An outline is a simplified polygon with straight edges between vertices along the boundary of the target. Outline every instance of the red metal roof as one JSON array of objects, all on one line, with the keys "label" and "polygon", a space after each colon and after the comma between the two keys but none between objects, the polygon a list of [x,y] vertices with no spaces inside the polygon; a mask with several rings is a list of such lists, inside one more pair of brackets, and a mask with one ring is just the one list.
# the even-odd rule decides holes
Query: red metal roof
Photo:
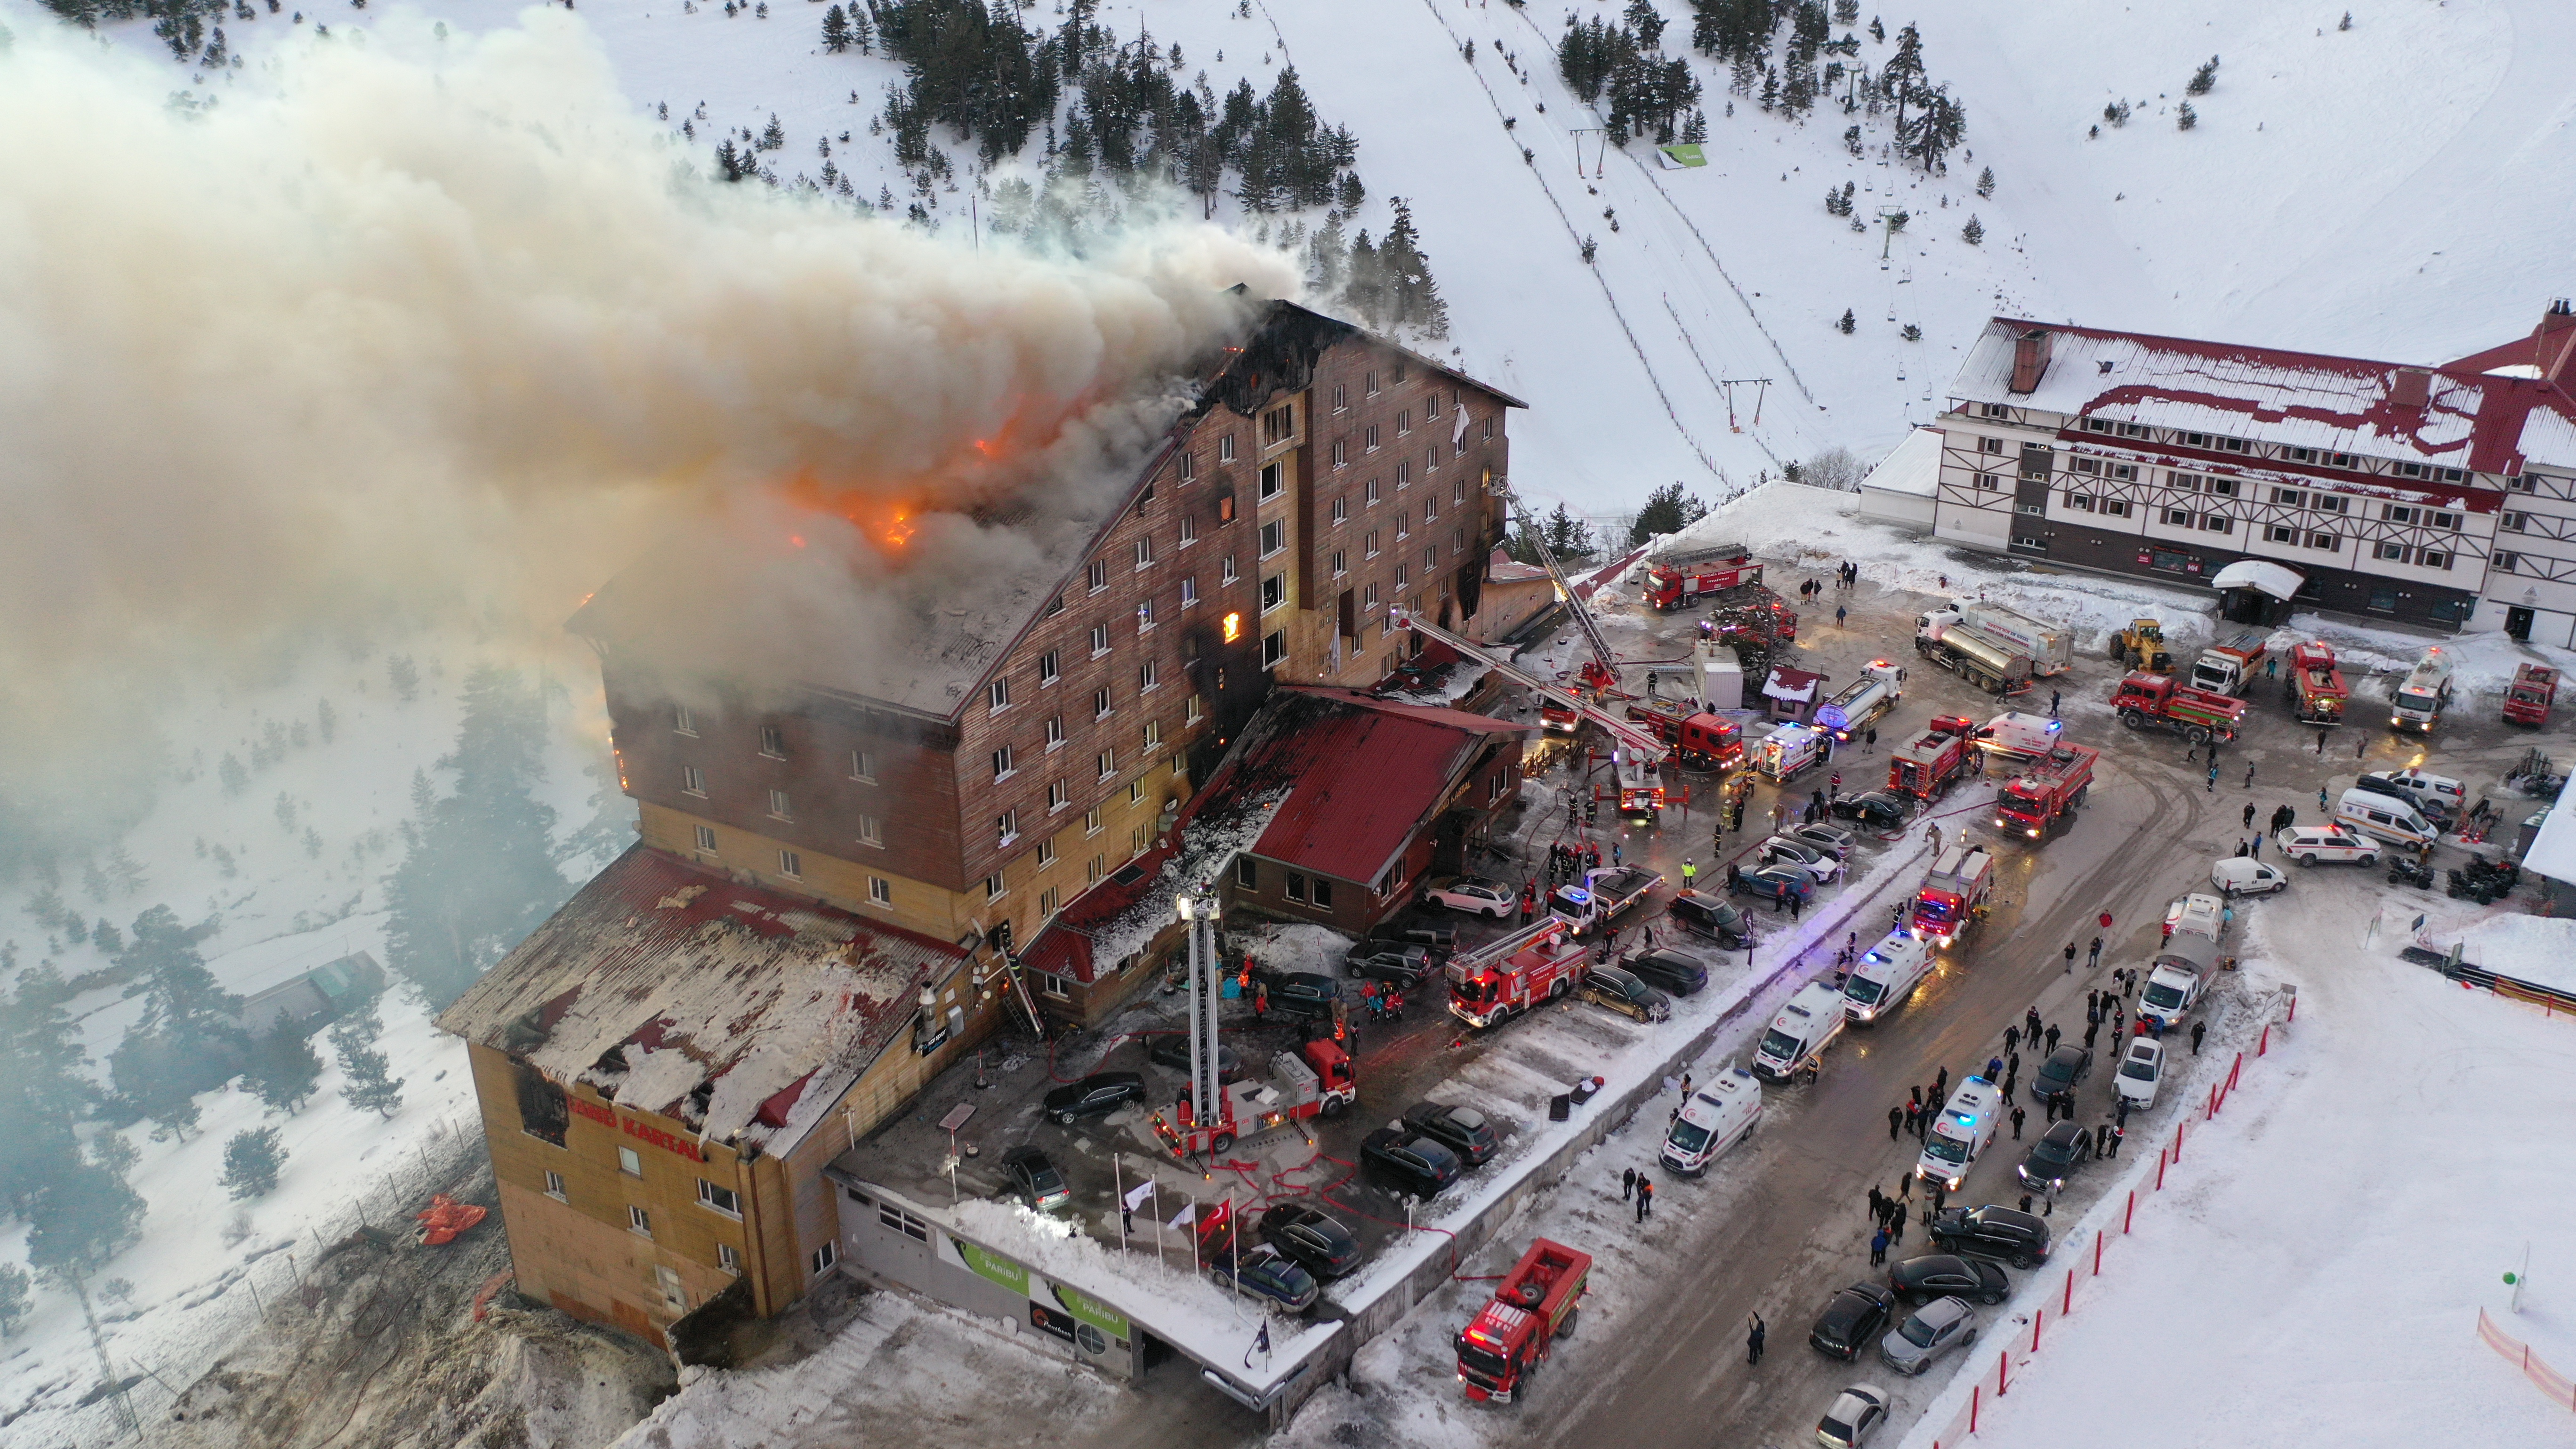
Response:
[{"label": "red metal roof", "polygon": [[1251,851],[1264,858],[1346,881],[1371,884],[1443,802],[1457,777],[1488,736],[1526,733],[1523,724],[1454,710],[1381,701],[1348,691],[1292,685],[1278,690],[1264,709],[1273,727],[1239,757],[1232,782],[1239,791],[1288,786]]}]

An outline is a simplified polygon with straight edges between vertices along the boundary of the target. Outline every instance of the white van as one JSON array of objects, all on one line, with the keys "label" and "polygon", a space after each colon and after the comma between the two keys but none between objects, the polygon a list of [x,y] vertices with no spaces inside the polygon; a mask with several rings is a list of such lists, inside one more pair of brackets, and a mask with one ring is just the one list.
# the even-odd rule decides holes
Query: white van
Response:
[{"label": "white van", "polygon": [[1845,1012],[1850,1020],[1869,1023],[1903,1005],[1933,965],[1933,946],[1900,929],[1864,953],[1851,971],[1843,990]]},{"label": "white van", "polygon": [[1665,1168],[1688,1177],[1703,1174],[1713,1159],[1753,1130],[1763,1108],[1761,1089],[1750,1072],[1738,1066],[1696,1090],[1671,1125],[1660,1157]]},{"label": "white van", "polygon": [[1979,731],[1978,743],[1992,753],[2010,756],[2038,758],[2050,754],[2060,740],[2062,721],[2020,712],[2006,712],[1996,716]]},{"label": "white van", "polygon": [[2359,789],[2349,789],[2337,801],[2333,822],[2390,843],[2413,848],[2431,846],[2438,838],[2438,831],[2415,807],[2393,797]]},{"label": "white van", "polygon": [[1993,1141],[2003,1114],[2000,1088],[1981,1076],[1972,1075],[1960,1083],[1927,1132],[1915,1171],[1918,1177],[1940,1184],[1948,1191],[1957,1191],[1971,1162]]},{"label": "white van", "polygon": [[2286,888],[2287,875],[2272,864],[2247,857],[2230,857],[2214,860],[2210,874],[2211,882],[2223,895],[2231,898],[2276,893]]},{"label": "white van", "polygon": [[1846,1022],[1842,996],[1827,982],[1812,982],[1798,991],[1785,1005],[1758,1046],[1751,1067],[1755,1075],[1771,1081],[1786,1081],[1804,1071],[1811,1079],[1820,1068],[1820,1055],[1842,1031]]},{"label": "white van", "polygon": [[2170,904],[2164,922],[2164,938],[2169,941],[2177,936],[2197,936],[2214,944],[2219,940],[2227,917],[2224,902],[2219,896],[2203,893],[2191,893]]}]

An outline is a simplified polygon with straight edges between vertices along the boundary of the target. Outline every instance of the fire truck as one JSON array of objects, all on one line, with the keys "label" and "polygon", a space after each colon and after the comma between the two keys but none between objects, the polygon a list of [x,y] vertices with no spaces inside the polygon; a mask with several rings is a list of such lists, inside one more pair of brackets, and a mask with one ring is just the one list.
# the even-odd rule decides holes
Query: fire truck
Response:
[{"label": "fire truck", "polygon": [[1946,794],[1951,786],[1966,775],[1975,761],[1970,739],[1947,729],[1928,729],[1892,752],[1887,783],[1888,790],[1927,801]]},{"label": "fire truck", "polygon": [[1990,899],[1995,879],[1995,858],[1983,847],[1950,845],[1927,874],[1908,913],[1907,929],[1916,939],[1930,940],[1943,949],[1950,946],[1982,915]]},{"label": "fire truck", "polygon": [[1550,895],[1550,909],[1573,926],[1576,935],[1604,926],[1644,899],[1653,890],[1666,882],[1661,874],[1639,867],[1597,869],[1587,872],[1582,883],[1558,886]]},{"label": "fire truck", "polygon": [[2100,752],[2090,747],[2069,743],[2032,762],[1998,791],[1996,828],[2038,839],[2085,801]]},{"label": "fire truck", "polygon": [[1540,1237],[1501,1281],[1492,1298],[1456,1340],[1457,1375],[1468,1399],[1510,1403],[1538,1364],[1546,1360],[1557,1338],[1572,1338],[1592,1262],[1590,1255]]},{"label": "fire truck", "polygon": [[1153,1116],[1150,1124],[1169,1149],[1178,1156],[1223,1154],[1240,1138],[1297,1120],[1338,1116],[1356,1100],[1355,1065],[1345,1049],[1328,1038],[1305,1041],[1298,1053],[1280,1052],[1273,1057],[1270,1081],[1245,1080],[1223,1084],[1213,1115],[1196,1117],[1188,1100]]},{"label": "fire truck", "polygon": [[2132,671],[2121,679],[2110,702],[2125,726],[2135,730],[2158,726],[2181,733],[2196,744],[2214,739],[2233,741],[2247,707],[2243,700],[2181,684],[2171,677]]},{"label": "fire truck", "polygon": [[1574,940],[1576,924],[1552,914],[1485,947],[1453,956],[1445,966],[1451,1013],[1470,1027],[1487,1028],[1573,991],[1588,958],[1588,950]]},{"label": "fire truck", "polygon": [[1735,722],[1709,712],[1688,712],[1662,701],[1637,701],[1627,705],[1626,718],[1653,732],[1685,768],[1713,771],[1739,767],[1745,762],[1746,749],[1741,727]]},{"label": "fire truck", "polygon": [[1812,721],[1820,728],[1830,731],[1838,741],[1846,743],[1890,712],[1902,696],[1906,670],[1885,659],[1875,659],[1862,669],[1860,677],[1815,707]]},{"label": "fire truck", "polygon": [[2502,716],[2505,722],[2538,726],[2546,724],[2550,714],[2558,681],[2558,670],[2548,665],[2525,663],[2519,665],[2505,698]]},{"label": "fire truck", "polygon": [[1694,607],[1702,597],[1722,595],[1749,585],[1761,585],[1764,565],[1752,560],[1748,547],[1741,544],[1728,544],[1660,554],[1649,562],[1644,575],[1644,599],[1651,607],[1664,612]]},{"label": "fire truck", "polygon": [[2290,651],[2290,675],[2286,691],[2297,719],[2304,723],[2332,726],[2341,723],[2350,694],[2331,648],[2322,642],[2310,641],[2294,645]]}]

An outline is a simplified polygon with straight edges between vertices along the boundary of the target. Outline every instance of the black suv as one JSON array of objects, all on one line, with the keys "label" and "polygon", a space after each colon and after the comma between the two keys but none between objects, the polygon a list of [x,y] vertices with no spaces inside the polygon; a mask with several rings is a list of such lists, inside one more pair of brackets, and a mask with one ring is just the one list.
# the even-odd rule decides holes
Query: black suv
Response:
[{"label": "black suv", "polygon": [[1829,810],[1832,817],[1853,820],[1857,823],[1875,829],[1889,829],[1903,824],[1909,811],[1904,798],[1885,791],[1870,791],[1862,793],[1837,796],[1830,801]]},{"label": "black suv", "polygon": [[1070,1194],[1062,1175],[1042,1150],[1031,1146],[1021,1146],[1009,1150],[1002,1159],[1004,1171],[1012,1189],[1026,1205],[1033,1209],[1047,1211],[1069,1206]]},{"label": "black suv", "polygon": [[2041,1218],[1994,1204],[1971,1209],[1953,1207],[1936,1212],[1925,1224],[1934,1245],[1944,1252],[2005,1262],[2026,1270],[2048,1259],[2050,1230]]},{"label": "black suv", "polygon": [[[1155,1034],[1147,1038],[1147,1057],[1152,1063],[1186,1074],[1190,1065],[1190,1037],[1185,1030]],[[1220,1082],[1232,1082],[1240,1079],[1242,1071],[1241,1059],[1233,1047],[1221,1041],[1218,1046]]]},{"label": "black suv", "polygon": [[1855,1360],[1886,1328],[1896,1306],[1896,1296],[1891,1290],[1872,1282],[1858,1282],[1836,1293],[1820,1315],[1808,1336],[1811,1346],[1830,1356],[1848,1361]]},{"label": "black suv", "polygon": [[2060,1191],[2076,1167],[2091,1158],[2093,1133],[2087,1128],[2075,1122],[2060,1122],[2050,1128],[2030,1149],[2016,1170],[2021,1182],[2032,1190],[2053,1195]]},{"label": "black suv", "polygon": [[1484,1165],[1500,1148],[1500,1134],[1492,1120],[1485,1113],[1470,1107],[1427,1102],[1408,1108],[1402,1119],[1406,1126],[1448,1148],[1469,1168]]},{"label": "black suv", "polygon": [[1890,1269],[1890,1288],[1908,1305],[1918,1305],[1945,1296],[1955,1296],[1991,1305],[2002,1303],[2009,1295],[2009,1281],[2002,1269],[1989,1262],[1936,1252],[1905,1260]]},{"label": "black suv", "polygon": [[1693,890],[1676,893],[1668,908],[1668,914],[1688,932],[1711,939],[1725,949],[1742,949],[1754,940],[1754,931],[1750,919],[1742,909],[1719,896]]},{"label": "black suv", "polygon": [[1362,1165],[1393,1186],[1421,1197],[1431,1197],[1457,1181],[1463,1169],[1457,1157],[1437,1142],[1399,1125],[1371,1132],[1361,1145]]},{"label": "black suv", "polygon": [[1330,1215],[1303,1204],[1289,1203],[1268,1208],[1260,1218],[1263,1239],[1300,1263],[1319,1279],[1337,1278],[1353,1269],[1361,1258],[1361,1247],[1351,1229]]},{"label": "black suv", "polygon": [[1699,963],[1675,951],[1659,949],[1632,954],[1621,962],[1623,968],[1650,985],[1677,995],[1691,995],[1706,985],[1709,973]]},{"label": "black suv", "polygon": [[1365,943],[1346,956],[1345,965],[1348,975],[1354,978],[1370,977],[1391,982],[1407,990],[1414,989],[1440,968],[1431,948],[1417,944],[1380,943]]},{"label": "black suv", "polygon": [[1317,973],[1276,973],[1256,979],[1267,988],[1268,1007],[1271,1012],[1312,1019],[1329,1017],[1341,989],[1333,977]]},{"label": "black suv", "polygon": [[2032,1093],[2039,1102],[2071,1101],[2076,1088],[2089,1074],[2093,1058],[2092,1050],[2078,1043],[2058,1047],[2038,1069],[2032,1081]]},{"label": "black suv", "polygon": [[1136,1072],[1101,1072],[1048,1092],[1043,1100],[1044,1111],[1063,1125],[1070,1125],[1080,1118],[1103,1115],[1143,1096],[1143,1077]]}]

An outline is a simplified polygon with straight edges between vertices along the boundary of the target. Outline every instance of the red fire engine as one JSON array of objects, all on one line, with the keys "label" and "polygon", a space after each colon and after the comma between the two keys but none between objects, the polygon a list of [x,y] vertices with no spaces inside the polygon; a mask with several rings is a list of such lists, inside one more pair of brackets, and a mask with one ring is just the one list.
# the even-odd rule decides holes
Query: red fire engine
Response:
[{"label": "red fire engine", "polygon": [[2547,722],[2554,699],[2559,673],[2553,666],[2524,663],[2519,665],[2503,705],[2502,715],[2505,722],[2538,726]]},{"label": "red fire engine", "polygon": [[2050,753],[2035,760],[2002,787],[1997,796],[1997,828],[2021,833],[2031,839],[2040,839],[2052,824],[2082,804],[2088,793],[2099,751],[2071,743],[2057,745]]},{"label": "red fire engine", "polygon": [[1247,1080],[1224,1084],[1217,1100],[1217,1112],[1207,1119],[1195,1119],[1186,1098],[1167,1114],[1158,1112],[1150,1119],[1153,1129],[1175,1155],[1209,1155],[1228,1151],[1238,1139],[1295,1120],[1338,1116],[1356,1100],[1355,1064],[1342,1046],[1328,1038],[1305,1041],[1298,1055],[1282,1051],[1273,1058],[1271,1081]]},{"label": "red fire engine", "polygon": [[1928,872],[1909,911],[1907,928],[1918,939],[1928,939],[1944,949],[1949,946],[1981,917],[1991,895],[1995,876],[1994,856],[1982,847],[1951,845]]},{"label": "red fire engine", "polygon": [[2350,693],[2330,647],[2314,641],[2295,644],[2290,652],[2290,678],[2287,691],[2297,719],[2307,724],[2332,725],[2341,724]]},{"label": "red fire engine", "polygon": [[1690,713],[1662,701],[1637,701],[1627,705],[1627,718],[1648,728],[1670,748],[1683,767],[1699,770],[1719,770],[1741,766],[1746,752],[1741,729],[1735,722],[1707,712]]},{"label": "red fire engine", "polygon": [[1575,924],[1552,914],[1488,946],[1452,957],[1446,967],[1451,1013],[1471,1027],[1489,1027],[1572,991],[1587,960],[1587,949],[1573,940]]},{"label": "red fire engine", "polygon": [[1469,1399],[1511,1403],[1526,1378],[1547,1358],[1557,1338],[1572,1338],[1592,1261],[1590,1255],[1539,1237],[1498,1287],[1492,1299],[1456,1340],[1457,1375]]},{"label": "red fire engine", "polygon": [[1969,772],[1975,759],[1969,739],[1948,729],[1931,728],[1892,752],[1887,783],[1888,790],[1927,801],[1946,793],[1950,786]]},{"label": "red fire engine", "polygon": [[1645,601],[1660,612],[1695,606],[1700,598],[1763,581],[1763,564],[1753,561],[1746,545],[1730,544],[1662,555],[1649,562],[1645,575],[1644,590]]}]

